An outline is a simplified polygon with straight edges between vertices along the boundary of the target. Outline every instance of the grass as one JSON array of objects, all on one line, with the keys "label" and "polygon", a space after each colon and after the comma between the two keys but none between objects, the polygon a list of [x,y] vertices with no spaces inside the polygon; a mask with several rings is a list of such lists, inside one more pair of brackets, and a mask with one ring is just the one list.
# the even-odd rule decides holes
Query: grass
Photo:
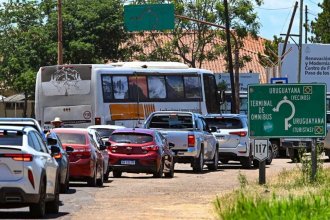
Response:
[{"label": "grass", "polygon": [[311,165],[308,159],[305,160],[296,168],[292,170],[283,170],[279,175],[268,180],[268,184],[260,185],[256,182],[252,184],[248,183],[246,177],[240,173],[238,177],[241,187],[231,193],[216,198],[214,205],[218,219],[227,220],[264,220],[305,220],[322,220],[330,219],[330,169],[325,169],[320,166],[316,175],[316,179],[312,181],[309,174]]}]

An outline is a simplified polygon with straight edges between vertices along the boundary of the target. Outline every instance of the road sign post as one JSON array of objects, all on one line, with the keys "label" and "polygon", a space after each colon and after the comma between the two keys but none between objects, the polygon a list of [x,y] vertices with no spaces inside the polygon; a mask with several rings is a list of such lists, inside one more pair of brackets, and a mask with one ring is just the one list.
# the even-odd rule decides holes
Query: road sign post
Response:
[{"label": "road sign post", "polygon": [[266,182],[266,164],[265,160],[269,157],[268,152],[269,152],[268,147],[269,146],[268,139],[255,139],[254,142],[253,154],[254,158],[258,160],[259,162],[259,184],[265,184]]}]

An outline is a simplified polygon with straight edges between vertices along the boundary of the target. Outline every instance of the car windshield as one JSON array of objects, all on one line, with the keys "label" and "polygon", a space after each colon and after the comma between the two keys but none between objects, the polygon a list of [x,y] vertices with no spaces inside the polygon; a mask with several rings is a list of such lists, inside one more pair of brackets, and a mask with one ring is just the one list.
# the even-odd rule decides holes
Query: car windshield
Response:
[{"label": "car windshield", "polygon": [[58,136],[63,144],[80,144],[85,145],[86,143],[86,139],[84,134],[68,133],[57,133]]},{"label": "car windshield", "polygon": [[101,128],[96,128],[95,130],[99,133],[102,138],[105,137],[109,137],[115,129]]},{"label": "car windshield", "polygon": [[206,118],[207,123],[208,121],[209,126],[214,126],[218,128],[216,129],[238,129],[243,128],[243,125],[240,119],[236,118],[230,118],[220,117],[216,117],[214,118]]},{"label": "car windshield", "polygon": [[135,133],[115,133],[110,136],[110,141],[116,142],[119,143],[128,143],[141,144],[151,142],[153,141],[153,136],[147,134]]},{"label": "car windshield", "polygon": [[193,128],[192,116],[190,115],[184,115],[173,114],[169,115],[157,115],[153,116],[150,122],[149,128],[164,128],[175,129],[179,128],[184,129],[189,129]]},{"label": "car windshield", "polygon": [[12,131],[4,130],[0,130],[0,145],[20,146],[22,146],[23,140],[23,136],[22,132],[18,131]]}]

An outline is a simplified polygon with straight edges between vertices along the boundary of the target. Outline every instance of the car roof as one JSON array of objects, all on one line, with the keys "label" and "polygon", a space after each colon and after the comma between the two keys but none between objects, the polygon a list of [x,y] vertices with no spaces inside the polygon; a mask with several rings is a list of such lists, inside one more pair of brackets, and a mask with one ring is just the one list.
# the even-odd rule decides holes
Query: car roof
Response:
[{"label": "car roof", "polygon": [[88,128],[95,129],[99,128],[106,129],[115,129],[126,128],[125,126],[115,125],[91,125],[93,126],[89,126]]},{"label": "car roof", "polygon": [[208,114],[203,117],[207,118],[222,117],[230,118],[231,117],[247,117],[247,115],[243,114],[235,114],[231,113],[228,113],[224,114]]},{"label": "car roof", "polygon": [[155,131],[151,129],[135,128],[122,128],[124,129],[120,129],[114,130],[112,134],[119,133],[140,133],[153,135],[155,132]]},{"label": "car roof", "polygon": [[32,130],[38,131],[34,128],[29,126],[14,126],[8,125],[10,126],[6,125],[0,125],[0,130],[8,130],[19,131],[23,131],[21,132],[25,131]]},{"label": "car roof", "polygon": [[0,118],[0,125],[9,125],[28,126],[32,127],[41,133],[43,133],[43,130],[37,120],[36,120],[32,118]]}]

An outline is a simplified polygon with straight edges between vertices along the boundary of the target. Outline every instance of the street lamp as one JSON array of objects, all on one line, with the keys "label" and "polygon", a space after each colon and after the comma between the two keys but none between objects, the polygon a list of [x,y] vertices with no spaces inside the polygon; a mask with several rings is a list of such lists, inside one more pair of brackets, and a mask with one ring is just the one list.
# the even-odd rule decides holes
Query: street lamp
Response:
[{"label": "street lamp", "polygon": [[[239,48],[238,41],[235,35],[232,31],[229,31],[230,34],[234,41],[234,48],[235,46],[234,55],[234,61],[235,59],[234,68],[234,73],[235,77],[231,76],[231,82],[232,102],[232,106],[233,106],[232,110],[236,111],[231,113],[239,113],[239,104],[240,106],[239,99]],[[175,17],[183,19],[189,20],[208,25],[223,29],[227,29],[225,28],[227,27],[213,23],[206,21],[196,19],[181,15],[175,15]],[[232,54],[228,54],[229,57]]]}]

